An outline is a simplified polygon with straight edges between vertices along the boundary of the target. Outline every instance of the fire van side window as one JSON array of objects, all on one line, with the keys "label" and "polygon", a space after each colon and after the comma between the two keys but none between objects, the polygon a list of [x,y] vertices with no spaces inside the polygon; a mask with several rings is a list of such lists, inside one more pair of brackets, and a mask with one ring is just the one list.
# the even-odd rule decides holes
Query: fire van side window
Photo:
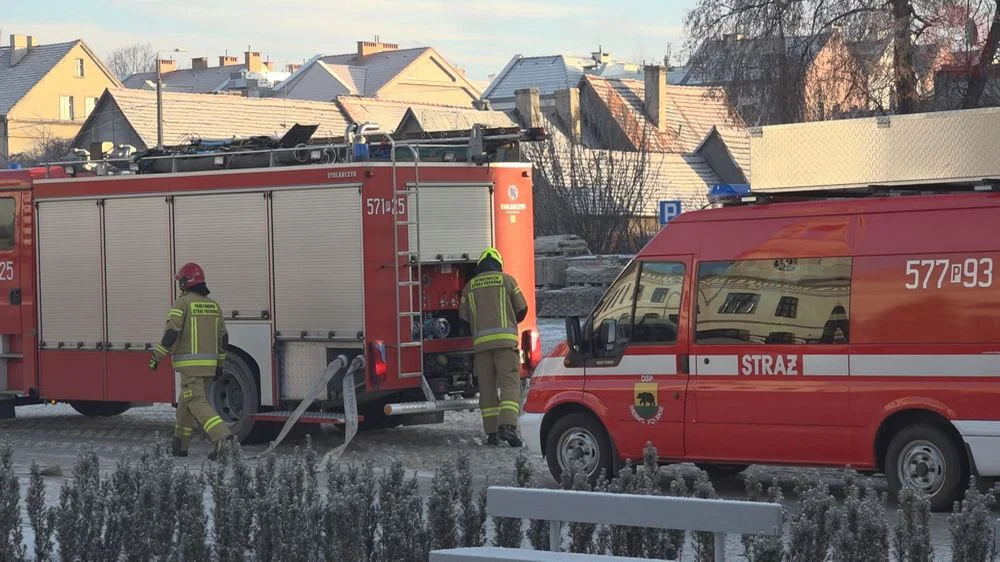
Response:
[{"label": "fire van side window", "polygon": [[698,303],[696,317],[696,343],[703,344],[845,344],[849,342],[849,316],[852,258],[808,258],[804,259],[774,259],[703,262],[698,267]]},{"label": "fire van side window", "polygon": [[678,317],[682,300],[681,295],[685,271],[684,263],[668,262],[650,262],[642,264],[640,272],[639,281],[642,286],[654,289],[646,291],[636,299],[631,341],[637,344],[671,344],[677,342]]},{"label": "fire van side window", "polygon": [[[633,261],[607,291],[604,297],[594,310],[590,326],[591,349],[596,357],[610,357],[620,355],[625,345],[629,344],[635,293],[637,292],[636,279],[637,262]],[[615,328],[615,342],[600,342],[601,327],[603,323],[614,320]]]},{"label": "fire van side window", "polygon": [[0,251],[9,251],[14,248],[15,236],[15,199],[8,197],[0,198]]}]

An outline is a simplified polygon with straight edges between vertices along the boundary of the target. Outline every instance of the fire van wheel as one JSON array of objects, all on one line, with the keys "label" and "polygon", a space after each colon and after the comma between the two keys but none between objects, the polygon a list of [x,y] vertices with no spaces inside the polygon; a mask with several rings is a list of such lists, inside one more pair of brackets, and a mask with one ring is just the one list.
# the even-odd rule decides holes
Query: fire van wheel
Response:
[{"label": "fire van wheel", "polygon": [[210,383],[208,392],[210,403],[216,411],[229,426],[230,431],[242,442],[247,441],[254,429],[254,420],[250,417],[257,412],[259,407],[259,395],[255,377],[252,370],[243,359],[234,353],[229,353],[223,366],[223,373],[220,380],[214,380]]},{"label": "fire van wheel", "polygon": [[595,484],[603,469],[608,479],[613,476],[614,464],[610,439],[603,425],[591,415],[576,411],[557,420],[549,431],[546,440],[546,459],[552,476],[560,482],[563,472],[575,468],[575,472],[583,472],[590,483]]},{"label": "fire van wheel", "polygon": [[119,415],[130,409],[131,404],[127,402],[78,401],[73,401],[69,403],[72,408],[82,415],[89,417],[106,417]]},{"label": "fire van wheel", "polygon": [[923,424],[905,427],[892,438],[887,450],[885,471],[890,489],[896,495],[905,485],[919,494],[930,497],[932,511],[945,511],[951,509],[953,502],[959,498],[965,479],[965,472],[959,450],[952,438],[939,427]]}]

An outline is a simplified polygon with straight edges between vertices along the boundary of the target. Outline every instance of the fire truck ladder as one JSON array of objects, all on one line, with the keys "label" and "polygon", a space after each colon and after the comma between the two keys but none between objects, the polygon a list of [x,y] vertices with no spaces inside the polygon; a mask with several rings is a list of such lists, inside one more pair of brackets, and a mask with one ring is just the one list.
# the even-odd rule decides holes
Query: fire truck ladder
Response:
[{"label": "fire truck ladder", "polygon": [[[425,397],[429,400],[435,399],[423,377],[423,304],[419,289],[421,285],[422,271],[420,252],[419,189],[419,152],[411,145],[405,145],[414,157],[414,182],[406,186],[400,186],[398,181],[395,142],[390,140],[393,180],[393,205],[398,205],[393,215],[394,227],[393,232],[395,277],[397,285],[395,294],[396,300],[396,326],[400,341],[397,356],[397,370],[400,378],[421,377]],[[419,358],[417,370],[404,371],[404,351],[408,349],[416,349]],[[412,342],[403,341],[403,327],[410,329]],[[403,248],[400,231],[401,227],[407,229],[406,244]],[[397,204],[402,199],[406,204]],[[401,292],[405,293],[406,297],[401,296]]]}]

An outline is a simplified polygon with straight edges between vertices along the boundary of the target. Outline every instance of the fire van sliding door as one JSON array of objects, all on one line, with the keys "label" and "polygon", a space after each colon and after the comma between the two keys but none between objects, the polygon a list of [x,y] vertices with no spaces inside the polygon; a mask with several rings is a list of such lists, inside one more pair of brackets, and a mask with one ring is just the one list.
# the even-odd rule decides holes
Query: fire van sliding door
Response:
[{"label": "fire van sliding door", "polygon": [[829,258],[717,260],[699,262],[696,273],[697,295],[692,352],[691,414],[685,431],[689,457],[704,460],[822,464],[830,459],[847,459],[853,450],[849,402],[848,320],[850,311],[851,257]]}]

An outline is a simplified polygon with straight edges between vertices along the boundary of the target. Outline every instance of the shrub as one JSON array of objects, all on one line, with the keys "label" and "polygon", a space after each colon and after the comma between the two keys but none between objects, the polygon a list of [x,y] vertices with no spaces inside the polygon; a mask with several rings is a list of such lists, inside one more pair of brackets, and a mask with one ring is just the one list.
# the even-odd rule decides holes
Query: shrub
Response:
[{"label": "shrub", "polygon": [[832,559],[836,562],[887,562],[889,557],[889,548],[888,527],[884,505],[884,499],[874,490],[867,488],[863,490],[857,485],[857,473],[849,468],[845,475],[845,501],[835,509],[835,515],[831,522],[832,534]]},{"label": "shrub", "polygon": [[996,558],[995,533],[991,511],[997,500],[991,490],[988,494],[981,493],[976,484],[974,477],[970,477],[970,482],[963,499],[954,503],[953,514],[949,516],[949,523],[952,540],[952,561],[957,562],[982,562],[991,561]]},{"label": "shrub", "polygon": [[[775,535],[757,534],[748,534],[742,535],[741,539],[744,549],[744,554],[750,562],[781,562],[784,557],[784,546],[781,533]],[[745,487],[748,497],[751,501],[764,501],[783,505],[784,498],[781,487],[776,478],[772,479],[770,486],[765,491],[762,483],[756,471],[751,470],[746,473]],[[782,523],[786,521],[787,511],[782,507]]]},{"label": "shrub", "polygon": [[4,560],[17,561],[26,559],[26,548],[23,543],[23,534],[21,528],[20,505],[20,485],[13,468],[13,450],[9,444],[4,444],[0,450],[0,556]]},{"label": "shrub", "polygon": [[52,559],[53,549],[53,543],[52,538],[55,525],[55,511],[45,506],[45,493],[44,482],[39,465],[33,461],[31,467],[30,481],[27,496],[27,509],[31,526],[35,536],[34,545],[35,555],[37,562],[47,562]]},{"label": "shrub", "polygon": [[931,562],[934,558],[934,552],[931,543],[931,504],[928,497],[916,494],[909,488],[903,488],[898,495],[898,520],[893,539],[893,551],[897,559],[901,562]]},{"label": "shrub", "polygon": [[791,518],[789,543],[787,552],[789,560],[825,560],[829,551],[830,543],[831,520],[834,515],[835,499],[830,493],[827,485],[819,481],[818,480],[808,481],[802,478],[796,478],[794,490],[800,501],[800,512]]}]

